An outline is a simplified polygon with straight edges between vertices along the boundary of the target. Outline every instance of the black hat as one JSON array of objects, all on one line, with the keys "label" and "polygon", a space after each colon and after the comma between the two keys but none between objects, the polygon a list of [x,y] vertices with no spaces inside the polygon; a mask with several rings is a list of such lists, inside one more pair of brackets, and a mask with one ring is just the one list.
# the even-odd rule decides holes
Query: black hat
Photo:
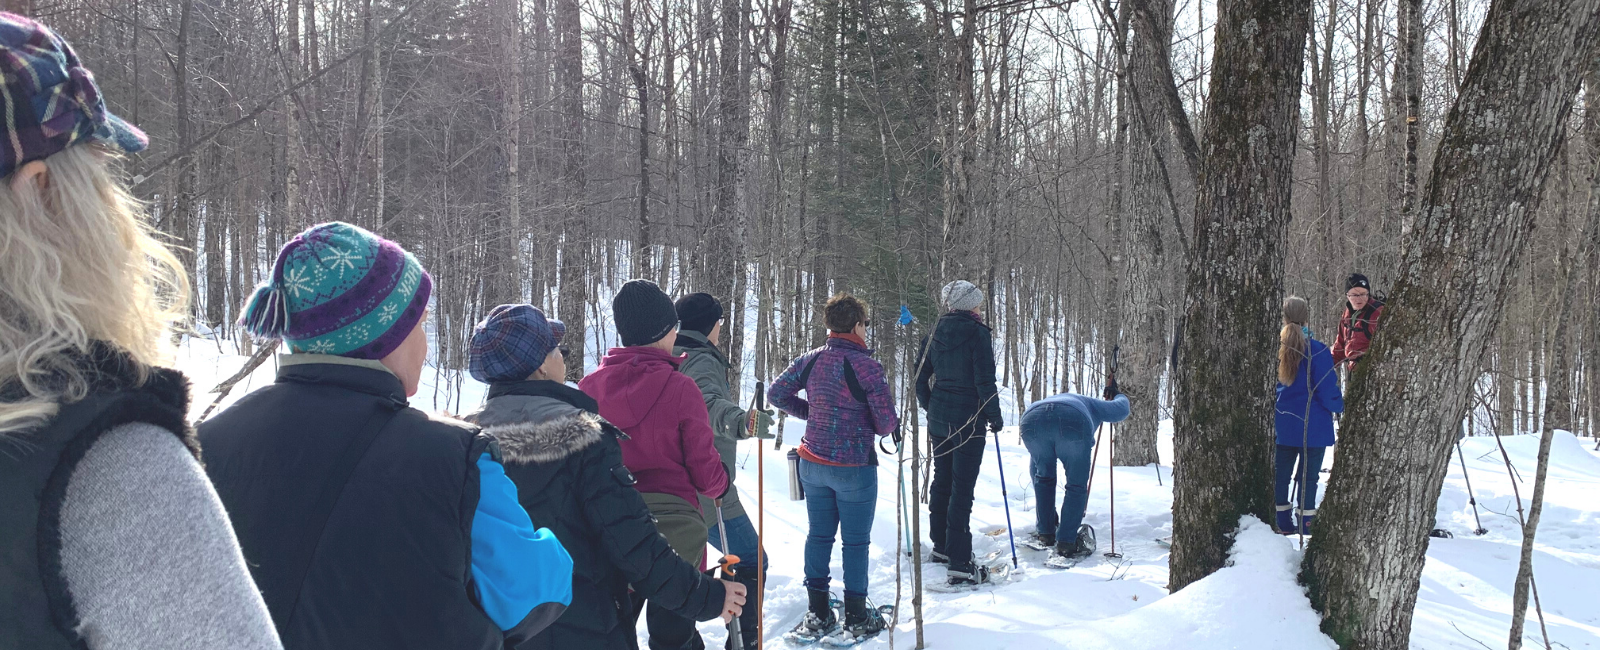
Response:
[{"label": "black hat", "polygon": [[636,278],[624,284],[612,302],[613,316],[622,345],[626,347],[647,345],[662,339],[678,325],[678,316],[672,301],[654,282]]},{"label": "black hat", "polygon": [[1371,288],[1367,277],[1358,273],[1354,273],[1347,278],[1346,287],[1346,291],[1358,287],[1370,290]]},{"label": "black hat", "polygon": [[724,317],[724,311],[722,305],[710,294],[701,292],[687,295],[677,300],[675,304],[677,314],[683,329],[697,331],[708,336],[718,321]]}]

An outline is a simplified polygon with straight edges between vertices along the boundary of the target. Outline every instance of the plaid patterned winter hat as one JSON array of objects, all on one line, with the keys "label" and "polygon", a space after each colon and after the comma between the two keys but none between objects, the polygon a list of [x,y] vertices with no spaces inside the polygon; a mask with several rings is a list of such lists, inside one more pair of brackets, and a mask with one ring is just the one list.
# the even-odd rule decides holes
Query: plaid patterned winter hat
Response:
[{"label": "plaid patterned winter hat", "polygon": [[495,307],[482,322],[476,325],[470,344],[469,369],[474,378],[485,383],[518,381],[525,380],[542,365],[551,352],[557,348],[566,331],[562,321],[547,318],[541,310],[526,304],[508,304]]},{"label": "plaid patterned winter hat", "polygon": [[292,352],[329,354],[377,361],[397,349],[423,317],[431,292],[432,280],[413,256],[393,242],[345,222],[320,223],[297,236],[280,250],[269,283],[257,288],[239,323],[259,339],[287,341]]},{"label": "plaid patterned winter hat", "polygon": [[0,12],[0,71],[4,76],[0,89],[0,100],[3,104],[6,130],[4,143],[0,143],[0,178],[6,177],[28,162],[43,159],[77,144],[96,142],[126,153],[135,153],[146,149],[149,140],[144,133],[108,111],[91,72],[82,66],[71,46],[49,28],[31,19],[11,13]]}]

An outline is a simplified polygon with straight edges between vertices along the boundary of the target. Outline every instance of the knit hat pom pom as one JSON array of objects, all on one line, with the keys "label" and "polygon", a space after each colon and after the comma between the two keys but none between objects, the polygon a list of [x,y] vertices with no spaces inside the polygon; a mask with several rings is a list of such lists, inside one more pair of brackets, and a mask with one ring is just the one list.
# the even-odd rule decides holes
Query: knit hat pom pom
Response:
[{"label": "knit hat pom pom", "polygon": [[284,296],[277,287],[270,283],[258,287],[247,304],[239,323],[248,332],[260,340],[281,340],[289,327],[289,315]]}]

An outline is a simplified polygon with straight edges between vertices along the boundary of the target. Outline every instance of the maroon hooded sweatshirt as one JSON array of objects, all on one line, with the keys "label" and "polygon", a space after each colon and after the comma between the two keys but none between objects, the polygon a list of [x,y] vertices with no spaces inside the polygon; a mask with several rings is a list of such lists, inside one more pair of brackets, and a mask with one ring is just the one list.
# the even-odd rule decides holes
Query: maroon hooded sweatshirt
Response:
[{"label": "maroon hooded sweatshirt", "polygon": [[598,402],[600,415],[629,436],[621,442],[623,462],[636,479],[636,489],[642,493],[660,493],[678,496],[698,508],[700,494],[713,499],[725,493],[729,480],[713,441],[713,433],[704,399],[694,380],[676,370],[682,359],[655,348],[639,346],[612,348],[601,360],[598,369],[579,382],[579,388]]}]

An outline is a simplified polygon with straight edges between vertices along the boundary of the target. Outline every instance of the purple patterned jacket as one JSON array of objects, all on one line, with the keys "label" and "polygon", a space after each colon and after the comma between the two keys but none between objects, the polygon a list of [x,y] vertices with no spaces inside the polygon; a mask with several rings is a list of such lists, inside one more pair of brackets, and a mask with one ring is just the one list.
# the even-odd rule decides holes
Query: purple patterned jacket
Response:
[{"label": "purple patterned jacket", "polygon": [[[875,437],[891,435],[899,424],[883,368],[871,355],[872,351],[852,341],[830,337],[823,347],[802,355],[769,387],[768,400],[776,407],[793,416],[808,421],[802,444],[808,452],[824,460],[842,465],[876,465]],[[866,403],[857,400],[850,390],[845,374],[846,359],[866,395]],[[803,386],[799,378],[813,358],[817,358]],[[801,399],[797,393],[806,389],[807,398]]]}]

